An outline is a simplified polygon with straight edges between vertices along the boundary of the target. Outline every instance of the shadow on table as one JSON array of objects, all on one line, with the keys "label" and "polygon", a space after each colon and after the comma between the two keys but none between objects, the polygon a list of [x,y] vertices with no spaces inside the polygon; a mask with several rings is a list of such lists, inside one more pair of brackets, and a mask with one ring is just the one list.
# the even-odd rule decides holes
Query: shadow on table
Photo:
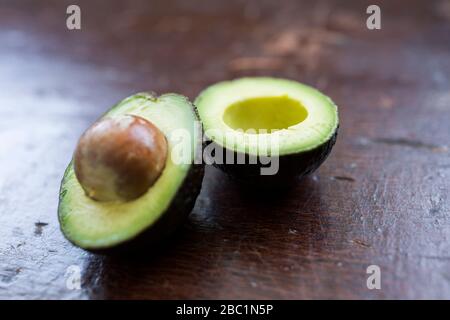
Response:
[{"label": "shadow on table", "polygon": [[[153,299],[166,298],[256,297],[281,297],[271,286],[277,286],[277,280],[264,276],[269,272],[305,271],[313,268],[310,257],[323,251],[329,225],[328,216],[322,212],[320,185],[314,178],[307,177],[293,188],[268,193],[246,188],[242,189],[237,184],[215,169],[207,169],[202,192],[188,221],[173,238],[157,249],[151,249],[127,256],[107,256],[91,255],[84,273],[85,287],[90,298],[148,298]],[[230,277],[241,284],[233,289]],[[257,288],[254,283],[260,283]],[[267,288],[265,292],[260,287]],[[228,290],[223,289],[230,286]]]}]

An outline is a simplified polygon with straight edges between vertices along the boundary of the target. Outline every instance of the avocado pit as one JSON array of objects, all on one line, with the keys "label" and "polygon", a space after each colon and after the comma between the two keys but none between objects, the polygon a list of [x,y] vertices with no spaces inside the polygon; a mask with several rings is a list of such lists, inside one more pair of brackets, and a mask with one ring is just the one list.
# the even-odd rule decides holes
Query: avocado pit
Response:
[{"label": "avocado pit", "polygon": [[167,155],[167,142],[163,133],[153,124],[144,118],[132,115],[123,115],[118,117],[108,117],[101,119],[92,125],[80,138],[74,156],[74,169],[76,177],[89,198],[99,201],[129,201],[139,198],[154,184],[161,174],[165,166]]}]

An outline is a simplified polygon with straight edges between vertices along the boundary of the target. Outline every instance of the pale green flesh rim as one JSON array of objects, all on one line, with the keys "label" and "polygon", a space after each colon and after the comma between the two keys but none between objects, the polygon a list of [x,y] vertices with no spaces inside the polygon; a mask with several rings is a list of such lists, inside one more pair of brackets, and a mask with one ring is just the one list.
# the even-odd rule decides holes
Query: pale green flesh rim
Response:
[{"label": "pale green flesh rim", "polygon": [[[67,238],[79,246],[88,249],[98,249],[110,247],[133,238],[152,225],[169,206],[183,182],[193,161],[196,148],[197,134],[194,124],[196,120],[192,105],[185,97],[175,94],[165,94],[156,99],[148,94],[143,93],[127,98],[111,109],[105,116],[112,117],[128,114],[136,115],[148,119],[153,123],[165,134],[169,147],[166,165],[161,175],[153,186],[144,195],[137,199],[129,202],[97,202],[86,196],[75,176],[72,162],[68,167],[62,183],[59,210],[59,217],[62,229]],[[191,146],[187,148],[189,161],[175,164],[172,158],[172,153],[174,144],[179,145],[180,133]],[[172,135],[175,129],[178,135]]]},{"label": "pale green flesh rim", "polygon": [[230,128],[223,120],[224,112],[229,106],[248,99],[267,97],[286,97],[298,101],[308,112],[306,119],[299,123],[284,129],[275,131],[279,154],[284,155],[302,152],[316,148],[329,140],[334,134],[338,126],[338,114],[337,107],[331,99],[312,87],[290,80],[262,77],[253,77],[217,83],[209,87],[198,96],[195,103],[206,134],[210,139],[219,145],[238,152],[253,154],[260,154],[258,146],[270,144],[274,139],[274,133],[260,134],[256,135],[243,133]]}]

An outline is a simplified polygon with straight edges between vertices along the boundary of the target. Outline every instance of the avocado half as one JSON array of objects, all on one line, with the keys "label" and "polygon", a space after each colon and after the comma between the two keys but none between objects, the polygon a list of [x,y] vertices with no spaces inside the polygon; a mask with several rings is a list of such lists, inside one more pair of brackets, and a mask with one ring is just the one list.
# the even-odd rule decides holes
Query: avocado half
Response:
[{"label": "avocado half", "polygon": [[[263,77],[251,77],[216,83],[204,90],[196,99],[195,104],[207,138],[207,148],[213,149],[210,153],[216,156],[219,150],[223,159],[218,161],[212,160],[213,164],[233,176],[245,182],[256,183],[260,186],[265,187],[287,183],[312,172],[321,165],[329,154],[336,140],[339,124],[337,107],[331,99],[312,87],[291,80]],[[278,162],[277,168],[263,174],[261,169],[268,166],[268,160],[274,165]],[[250,158],[266,157],[265,161],[250,162]],[[236,159],[246,159],[244,164]]]},{"label": "avocado half", "polygon": [[[77,246],[92,251],[121,251],[120,249],[133,249],[160,241],[174,231],[185,219],[192,209],[200,190],[204,172],[204,166],[194,159],[202,154],[201,132],[197,132],[195,124],[198,120],[194,109],[188,99],[178,94],[165,94],[158,97],[150,93],[139,93],[123,100],[104,115],[110,117],[120,116],[126,114],[135,115],[149,120],[159,128],[165,135],[168,143],[168,153],[165,167],[161,175],[153,186],[142,196],[135,200],[124,202],[100,202],[93,200],[86,195],[76,177],[72,161],[68,166],[63,178],[60,190],[58,213],[61,229],[66,238]],[[180,150],[180,143],[183,150],[187,150],[183,156],[183,161],[178,161],[172,155]],[[173,134],[176,129],[179,134]]]}]

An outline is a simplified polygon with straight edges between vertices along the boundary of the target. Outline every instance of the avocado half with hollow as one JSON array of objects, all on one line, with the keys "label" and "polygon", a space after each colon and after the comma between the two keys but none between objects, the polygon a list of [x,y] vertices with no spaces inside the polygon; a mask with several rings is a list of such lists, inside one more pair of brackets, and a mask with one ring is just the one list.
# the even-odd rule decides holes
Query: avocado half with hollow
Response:
[{"label": "avocado half with hollow", "polygon": [[269,186],[273,183],[292,181],[294,177],[301,177],[312,172],[320,166],[329,154],[336,140],[339,123],[337,108],[331,99],[312,87],[290,80],[262,77],[250,77],[217,83],[204,90],[196,99],[195,104],[209,144],[206,148],[212,149],[205,154],[213,154],[212,163],[235,177],[247,182],[255,182],[263,186]]},{"label": "avocado half with hollow", "polygon": [[[66,169],[61,185],[58,212],[61,229],[66,238],[79,247],[93,251],[106,251],[133,248],[158,242],[171,233],[181,224],[192,209],[201,187],[204,169],[202,164],[195,160],[202,152],[201,134],[195,124],[198,120],[192,105],[185,97],[175,94],[167,94],[157,97],[150,93],[140,93],[125,99],[110,110],[81,137],[73,160]],[[154,174],[145,170],[153,167],[159,172]],[[157,154],[152,155],[152,147]]]}]

